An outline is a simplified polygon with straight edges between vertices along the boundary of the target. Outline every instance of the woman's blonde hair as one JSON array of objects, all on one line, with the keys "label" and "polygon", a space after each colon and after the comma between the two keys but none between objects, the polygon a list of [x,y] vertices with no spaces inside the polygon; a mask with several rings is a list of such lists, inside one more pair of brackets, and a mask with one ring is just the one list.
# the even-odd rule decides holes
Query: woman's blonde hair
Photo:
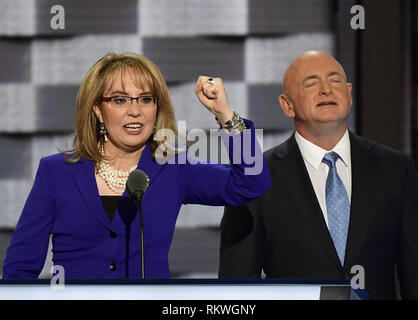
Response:
[{"label": "woman's blonde hair", "polygon": [[[103,95],[105,91],[109,86],[108,80],[112,84],[119,71],[122,72],[122,80],[125,72],[133,71],[135,84],[138,88],[145,88],[147,85],[153,95],[157,97],[157,114],[155,126],[155,133],[160,129],[170,129],[177,137],[178,132],[175,122],[175,117],[173,108],[166,83],[161,73],[155,64],[145,57],[138,54],[130,53],[123,53],[118,55],[113,53],[108,53],[94,64],[83,79],[77,97],[75,117],[75,131],[72,150],[62,152],[66,155],[66,161],[73,164],[82,158],[93,160],[98,163],[104,159],[98,147],[103,142],[103,136],[99,134],[99,127],[100,123],[93,109],[94,104],[100,106]],[[151,135],[149,141],[153,157],[157,148],[165,141],[157,141],[153,140]]]}]

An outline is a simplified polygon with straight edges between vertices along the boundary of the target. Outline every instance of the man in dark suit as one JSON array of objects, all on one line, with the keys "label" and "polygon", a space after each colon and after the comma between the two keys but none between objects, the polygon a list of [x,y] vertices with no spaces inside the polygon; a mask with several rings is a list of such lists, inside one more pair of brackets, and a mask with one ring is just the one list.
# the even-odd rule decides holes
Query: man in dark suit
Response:
[{"label": "man in dark suit", "polygon": [[401,153],[355,135],[347,129],[347,121],[352,103],[351,84],[347,82],[343,68],[334,58],[324,52],[308,51],[294,60],[286,72],[283,81],[283,94],[278,98],[286,116],[294,118],[296,131],[288,140],[265,153],[272,180],[271,189],[259,198],[243,206],[226,207],[221,224],[221,240],[219,276],[239,278],[249,277],[260,278],[262,270],[270,278],[348,279],[359,266],[363,268],[365,288],[372,299],[392,299],[396,298],[395,281],[395,271],[398,275],[402,298],[418,299],[418,178],[412,160]]}]

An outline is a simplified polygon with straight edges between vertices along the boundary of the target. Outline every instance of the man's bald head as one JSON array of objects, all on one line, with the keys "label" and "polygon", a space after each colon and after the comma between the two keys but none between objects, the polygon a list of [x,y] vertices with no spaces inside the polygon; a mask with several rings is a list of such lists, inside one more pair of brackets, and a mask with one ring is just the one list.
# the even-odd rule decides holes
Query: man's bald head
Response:
[{"label": "man's bald head", "polygon": [[344,70],[340,63],[332,56],[325,52],[314,50],[304,52],[300,55],[290,64],[283,77],[283,93],[290,98],[293,96],[292,91],[298,87],[298,83],[303,79],[300,78],[304,75],[304,71],[306,71],[308,66],[312,66],[317,63],[325,63],[329,64],[334,65],[335,69],[339,71],[343,76],[346,81],[346,75]]},{"label": "man's bald head", "polygon": [[347,121],[352,102],[351,93],[352,86],[347,82],[345,73],[342,67],[333,57],[326,53],[321,51],[307,51],[296,58],[289,66],[284,76],[283,83],[283,94],[280,95],[279,101],[286,116],[294,118],[295,122],[296,130],[305,137],[316,137],[325,133],[329,135],[332,132],[338,132],[337,137],[347,128]]}]

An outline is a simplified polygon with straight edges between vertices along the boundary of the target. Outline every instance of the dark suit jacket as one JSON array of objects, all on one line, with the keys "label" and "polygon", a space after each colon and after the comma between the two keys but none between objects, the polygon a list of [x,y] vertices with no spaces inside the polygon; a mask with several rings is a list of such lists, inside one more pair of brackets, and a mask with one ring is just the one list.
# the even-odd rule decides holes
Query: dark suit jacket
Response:
[{"label": "dark suit jacket", "polygon": [[350,278],[352,265],[360,265],[364,267],[365,275],[365,286],[372,299],[395,299],[395,268],[397,268],[403,298],[418,298],[418,178],[413,162],[405,155],[350,133],[352,172],[352,191],[350,219],[344,267],[340,262],[327,227],[294,135],[282,144],[265,153],[272,180],[271,189],[259,198],[241,206],[226,208],[221,224],[221,241],[219,274],[220,278],[231,277],[260,277],[261,269],[270,278],[313,278],[327,279]]}]

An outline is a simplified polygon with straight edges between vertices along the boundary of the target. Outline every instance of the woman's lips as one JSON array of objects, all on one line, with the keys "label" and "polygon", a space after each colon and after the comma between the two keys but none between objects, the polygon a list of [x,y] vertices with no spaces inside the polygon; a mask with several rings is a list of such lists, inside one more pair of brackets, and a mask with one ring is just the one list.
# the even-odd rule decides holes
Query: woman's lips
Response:
[{"label": "woman's lips", "polygon": [[128,134],[133,135],[138,135],[142,133],[144,126],[142,125],[139,127],[134,127],[136,128],[132,127],[130,128],[126,126],[123,126],[123,130]]}]

